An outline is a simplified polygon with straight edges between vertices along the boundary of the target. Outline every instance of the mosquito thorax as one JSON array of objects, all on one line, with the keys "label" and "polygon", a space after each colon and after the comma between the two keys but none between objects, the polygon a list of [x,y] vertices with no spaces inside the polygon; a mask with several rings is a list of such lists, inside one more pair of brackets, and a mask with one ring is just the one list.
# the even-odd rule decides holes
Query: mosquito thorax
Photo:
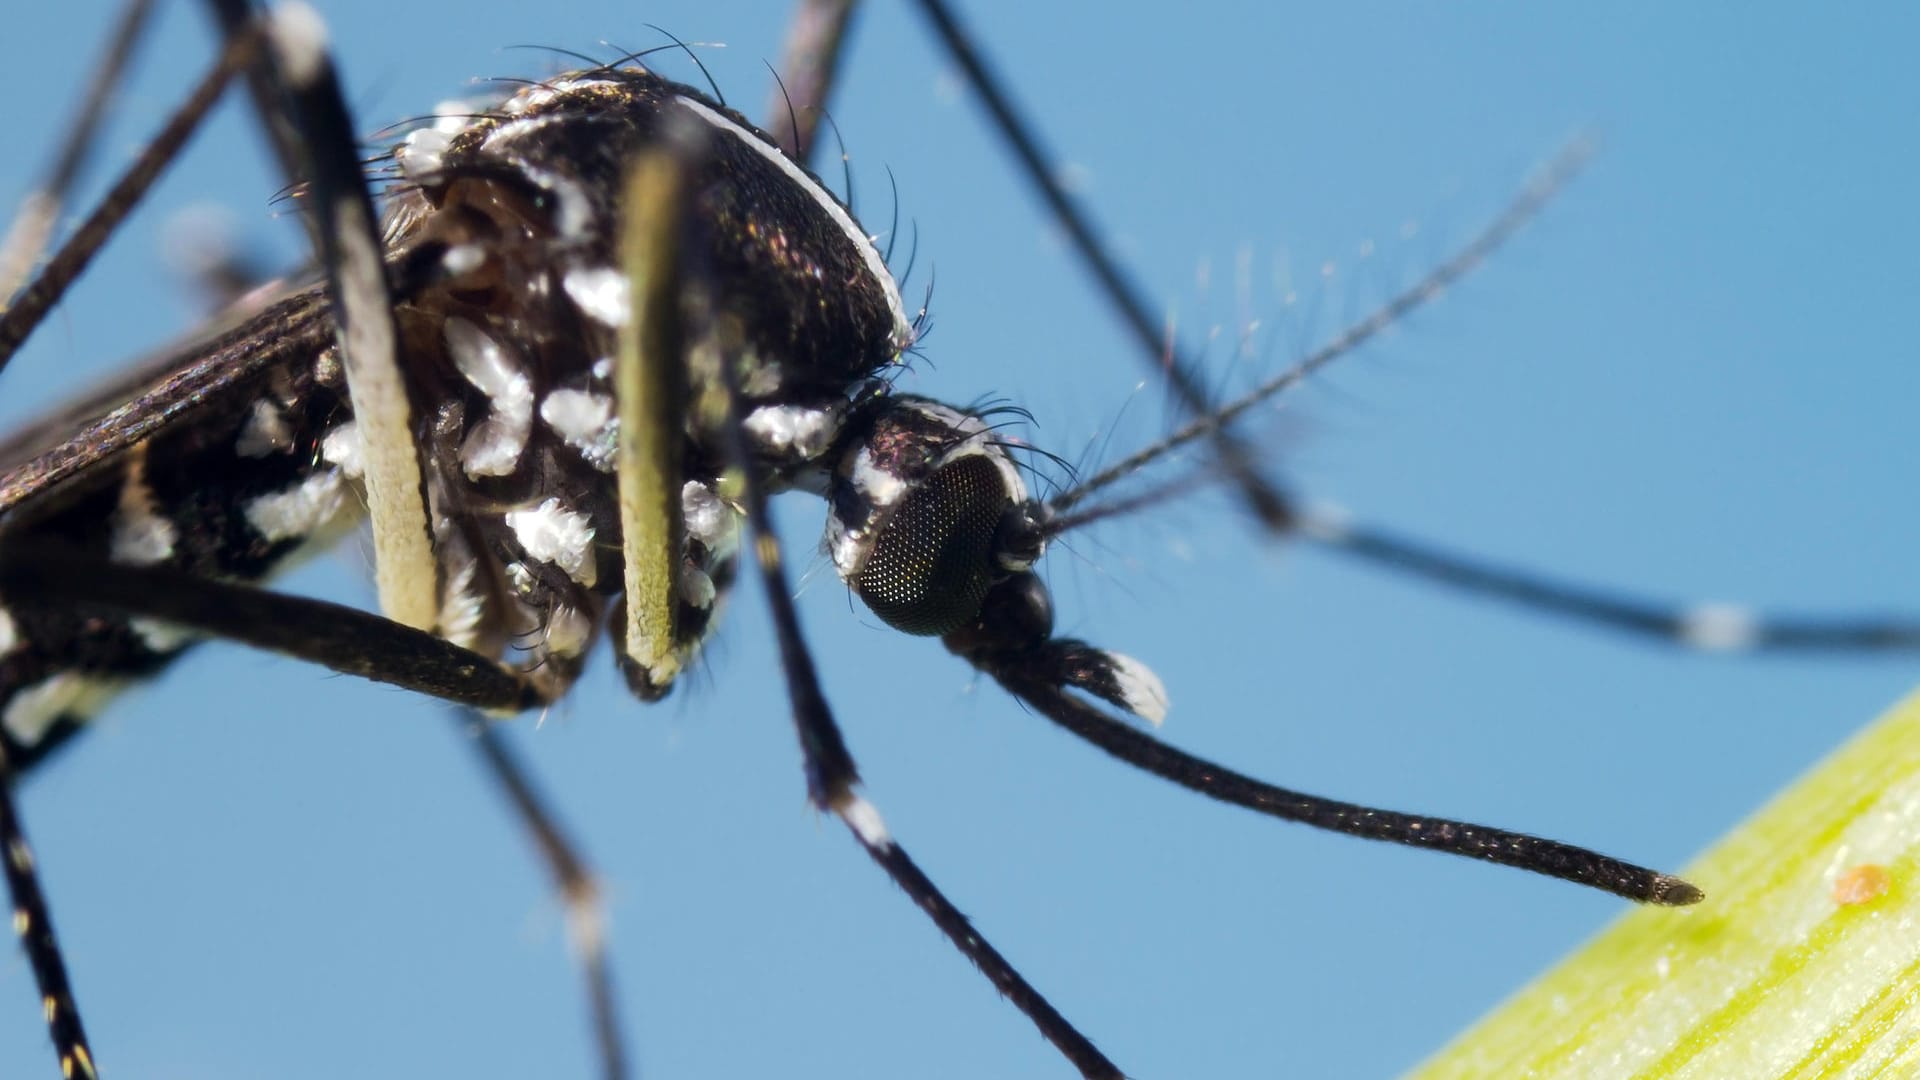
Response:
[{"label": "mosquito thorax", "polygon": [[901,395],[878,398],[849,423],[829,481],[826,547],[841,577],[884,622],[906,633],[943,636],[975,620],[992,586],[1010,575],[1026,571],[1044,550],[1045,507],[1031,498],[1007,444],[978,416],[923,398]]},{"label": "mosquito thorax", "polygon": [[392,152],[398,176],[388,214],[390,238],[437,237],[455,244],[470,236],[490,259],[522,247],[545,274],[507,278],[515,289],[536,293],[553,286],[585,322],[615,329],[626,321],[626,283],[613,253],[625,168],[669,136],[674,125],[692,120],[712,136],[692,182],[695,234],[706,241],[701,259],[716,294],[717,315],[737,319],[762,364],[744,388],[748,398],[801,397],[824,389],[836,393],[896,359],[913,341],[914,329],[881,254],[838,197],[745,118],[694,89],[631,66],[570,73],[522,90],[494,106],[443,105],[434,124],[411,132]]},{"label": "mosquito thorax", "polygon": [[[632,67],[569,73],[490,104],[452,103],[394,147],[386,234],[399,259],[438,258],[438,279],[401,301],[398,316],[426,449],[436,551],[447,588],[440,631],[489,651],[516,640],[526,652],[521,663],[564,690],[621,588],[613,381],[619,334],[630,318],[628,279],[615,251],[629,164],[692,124],[706,135],[690,183],[686,238],[708,316],[740,330],[742,414],[755,455],[775,488],[823,474],[821,460],[839,441],[851,391],[898,360],[916,333],[880,252],[837,197],[742,116],[691,88]],[[724,455],[691,420],[685,434],[682,539],[673,648],[682,661],[700,647],[734,576],[739,511],[717,495]],[[658,698],[669,687],[650,675],[641,696]]]}]

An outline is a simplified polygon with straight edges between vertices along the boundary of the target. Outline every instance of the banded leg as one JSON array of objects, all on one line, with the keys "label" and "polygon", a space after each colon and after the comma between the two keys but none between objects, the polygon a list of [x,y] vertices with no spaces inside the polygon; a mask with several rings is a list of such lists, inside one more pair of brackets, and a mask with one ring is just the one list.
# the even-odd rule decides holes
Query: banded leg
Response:
[{"label": "banded leg", "polygon": [[1300,516],[1300,537],[1342,555],[1533,611],[1648,640],[1656,644],[1706,652],[1879,653],[1920,653],[1920,619],[1900,616],[1878,617],[1853,613],[1794,615],[1757,611],[1742,605],[1722,602],[1670,603],[1527,572],[1355,521],[1336,509],[1309,507]]},{"label": "banded leg", "polygon": [[67,137],[44,182],[26,196],[0,244],[0,298],[9,298],[28,277],[50,240],[61,211],[75,188],[97,143],[99,131],[111,103],[131,65],[133,50],[142,36],[152,9],[152,0],[128,0],[110,36],[105,59],[96,69]]},{"label": "banded leg", "polygon": [[811,802],[842,820],[865,851],[1003,995],[1009,998],[1085,1077],[1119,1078],[1122,1072],[1048,1002],[973,926],[890,835],[878,810],[860,792],[857,767],[825,699],[795,611],[762,490],[749,467],[750,449],[737,409],[739,348],[734,333],[724,323],[716,324],[700,293],[699,244],[685,242],[684,179],[688,157],[699,152],[698,142],[645,157],[633,165],[627,190],[624,250],[651,253],[652,266],[629,268],[629,280],[675,295],[632,297],[633,311],[657,311],[665,320],[652,339],[672,349],[667,356],[687,356],[694,412],[700,426],[719,437],[729,466],[725,487],[741,502],[754,537],[753,548],[779,645]]},{"label": "banded leg", "polygon": [[50,910],[37,876],[34,860],[13,796],[13,774],[4,751],[0,749],[0,857],[12,902],[12,926],[25,952],[41,997],[46,1023],[64,1078],[90,1080],[98,1074],[50,915]]},{"label": "banded leg", "polygon": [[[348,387],[367,459],[364,481],[374,541],[376,582],[382,609],[392,621],[376,632],[416,643],[424,652],[448,645],[429,634],[407,634],[406,629],[431,630],[439,620],[441,586],[425,499],[426,486],[405,378],[399,364],[398,335],[377,222],[360,164],[354,128],[325,46],[325,32],[318,15],[298,0],[288,0],[269,19],[272,54],[250,68],[255,104],[290,178],[309,181],[315,212],[308,221],[327,276]],[[628,1071],[616,1020],[597,898],[592,880],[503,748],[482,727],[477,739],[487,769],[534,836],[569,908],[575,946],[587,975],[596,1041],[604,1075],[617,1079]],[[257,17],[248,0],[208,0],[227,38],[237,39]],[[492,682],[511,674],[474,653],[482,669],[463,659],[448,665],[424,662],[418,673],[440,673]],[[456,696],[464,687],[415,687],[470,708],[501,708],[504,703]],[[520,682],[512,709],[526,708],[536,699],[531,684]],[[360,665],[351,655],[316,659],[337,671]]]},{"label": "banded leg", "polygon": [[[1033,125],[1022,114],[1006,88],[1007,82],[991,69],[945,0],[919,0],[919,6],[947,53],[960,68],[1030,183],[1060,226],[1099,288],[1133,336],[1143,360],[1166,382],[1187,414],[1203,419],[1214,415],[1214,408],[1198,374],[1198,368],[1163,331],[1144,299],[1144,292],[1103,245],[1089,217],[1061,183]],[[1293,509],[1285,495],[1257,469],[1252,451],[1238,435],[1224,425],[1212,424],[1206,432],[1220,463],[1233,479],[1247,505],[1265,530],[1279,535],[1292,529]]]},{"label": "banded leg", "polygon": [[[433,636],[353,608],[239,586],[221,584],[160,568],[120,566],[43,551],[7,549],[0,561],[0,592],[16,603],[69,603],[166,620],[195,630],[320,664],[332,670],[410,689],[467,707],[458,719],[469,732],[487,771],[528,829],[568,909],[570,935],[587,980],[593,1027],[605,1077],[629,1075],[605,948],[604,919],[596,883],[522,769],[476,709],[517,711],[540,704],[527,683],[492,661]],[[63,1060],[87,1058],[79,1022],[30,861],[22,855],[7,866],[17,909],[28,914],[15,919],[48,1005],[49,1022]],[[0,807],[0,827],[19,828],[10,805]]]},{"label": "banded leg", "polygon": [[[594,879],[515,760],[474,709],[519,711],[540,703],[527,682],[490,660],[434,636],[349,607],[215,582],[163,568],[122,566],[36,549],[6,548],[0,555],[0,592],[17,604],[82,604],[117,613],[144,615],[326,666],[332,670],[414,690],[467,707],[459,719],[469,729],[484,766],[527,827],[568,908],[570,933],[587,979],[595,1037],[606,1077],[615,1080],[628,1074],[604,943],[604,920]],[[66,1076],[92,1076],[92,1058],[11,795],[10,773],[0,756],[0,836],[15,912],[14,925],[26,949],[45,1005],[50,1029]]]},{"label": "banded leg", "polygon": [[[0,592],[16,603],[74,603],[159,619],[326,666],[331,669],[414,690],[473,709],[520,710],[538,703],[527,683],[490,660],[428,634],[349,607],[209,581],[154,567],[128,567],[29,549],[8,548],[0,560]],[[463,714],[486,768],[527,826],[568,907],[570,931],[588,981],[594,1030],[606,1077],[628,1075],[617,1023],[597,890],[591,876],[507,750],[473,713]],[[6,842],[8,880],[14,896],[15,920],[46,1006],[50,1029],[67,1076],[91,1076],[91,1058],[7,784],[0,784],[0,839]]]},{"label": "banded leg", "polygon": [[604,1078],[618,1080],[631,1074],[618,1017],[617,1002],[606,942],[606,911],[597,880],[564,831],[526,770],[489,718],[472,709],[456,710],[454,718],[480,757],[483,768],[528,832],[565,906],[569,939],[585,979],[592,1026]]},{"label": "banded leg", "polygon": [[[205,595],[194,590],[209,583],[182,573],[128,567],[58,555],[38,560],[32,550],[0,549],[0,593],[15,605],[92,603],[115,613],[136,609],[183,624],[194,624],[195,610],[208,615],[196,625],[205,632],[225,633],[266,646],[298,638],[307,651],[289,647],[286,651],[340,667],[357,654],[376,665],[359,673],[413,689],[461,693],[477,704],[498,708],[525,701],[525,688],[486,658],[459,650],[438,639],[349,609],[228,586],[214,586]],[[14,767],[0,749],[0,849],[5,855],[7,885],[13,900],[14,921],[42,999],[48,1026],[65,1077],[93,1077],[94,1065],[66,967],[13,798]],[[371,645],[380,651],[371,657],[361,651]]]},{"label": "banded leg", "polygon": [[[1005,82],[981,54],[947,0],[920,0],[919,4],[946,50],[974,87],[1023,174],[1062,225],[1080,260],[1134,333],[1142,358],[1163,371],[1183,407],[1196,418],[1168,442],[1210,439],[1269,532],[1299,538],[1380,567],[1548,615],[1701,651],[1910,652],[1920,648],[1920,618],[1844,613],[1800,617],[1774,615],[1727,603],[1660,603],[1612,589],[1587,586],[1537,574],[1377,528],[1361,527],[1258,480],[1235,440],[1222,441],[1222,430],[1250,405],[1347,354],[1431,300],[1478,267],[1549,202],[1589,154],[1581,141],[1559,154],[1488,227],[1444,263],[1261,389],[1215,410],[1208,407],[1175,347],[1159,337],[1146,297],[1103,244],[1050,165],[1035,126],[1012,99]],[[1117,468],[1135,468],[1165,452],[1157,444]]]},{"label": "banded leg", "polygon": [[[259,44],[250,32],[230,41],[215,64],[49,263],[9,304],[0,320],[0,369],[4,366],[182,148],[237,70],[247,63]],[[13,793],[14,766],[0,749],[0,857],[12,902],[13,923],[40,992],[48,1030],[64,1077],[96,1077],[95,1062]],[[80,173],[106,105],[146,21],[150,4],[137,0],[124,11],[109,50],[109,60],[92,85],[79,122],[42,190],[33,194],[11,229],[0,257],[0,293],[9,294],[38,257],[61,207]],[[0,559],[0,575],[12,568],[7,559]]]},{"label": "banded leg", "polygon": [[229,40],[217,61],[180,106],[43,269],[17,296],[9,297],[0,322],[0,369],[4,369],[8,362],[86,268],[111,235],[139,203],[163,170],[169,166],[205,117],[235,73],[245,68],[259,51],[258,34],[246,31]]}]

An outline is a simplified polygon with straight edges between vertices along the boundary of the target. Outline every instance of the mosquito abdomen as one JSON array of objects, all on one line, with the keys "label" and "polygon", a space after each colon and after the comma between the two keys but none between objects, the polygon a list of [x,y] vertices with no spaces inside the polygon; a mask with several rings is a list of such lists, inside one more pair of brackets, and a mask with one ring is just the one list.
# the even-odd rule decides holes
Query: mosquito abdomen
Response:
[{"label": "mosquito abdomen", "polygon": [[[35,449],[31,431],[0,449],[0,459],[20,462],[0,479],[0,492],[34,490],[34,498],[0,506],[0,543],[21,548],[37,546],[129,565],[160,566],[231,581],[258,582],[283,569],[299,551],[332,541],[361,516],[351,418],[323,310],[312,291],[302,291],[167,358],[128,406],[122,393],[51,446]],[[73,735],[118,691],[158,672],[194,642],[192,634],[163,622],[104,611],[10,604],[0,595],[0,743],[14,772],[24,772]],[[150,432],[138,427],[140,419],[160,413],[170,421]],[[86,416],[93,411],[84,401],[64,415]]]}]

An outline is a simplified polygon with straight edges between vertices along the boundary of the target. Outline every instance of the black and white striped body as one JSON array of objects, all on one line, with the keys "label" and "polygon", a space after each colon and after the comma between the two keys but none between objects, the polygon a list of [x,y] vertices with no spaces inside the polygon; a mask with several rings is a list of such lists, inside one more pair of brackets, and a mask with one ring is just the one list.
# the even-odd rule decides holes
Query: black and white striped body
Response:
[{"label": "black and white striped body", "polygon": [[[542,698],[556,698],[572,683],[622,587],[620,521],[613,465],[616,431],[612,385],[617,332],[627,316],[627,284],[613,253],[621,170],[671,115],[691,118],[711,133],[698,201],[716,305],[747,328],[751,360],[742,386],[747,428],[765,484],[822,490],[854,394],[911,343],[913,331],[879,252],[830,193],[736,113],[641,70],[603,70],[562,77],[415,132],[396,148],[386,236],[402,358],[429,507],[440,605],[436,633],[526,671]],[[217,337],[163,359],[140,387],[118,386],[0,448],[0,532],[10,541],[48,541],[128,564],[162,565],[228,581],[263,581],[303,548],[333,540],[363,516],[363,448],[319,287],[291,293]],[[0,620],[0,739],[16,770],[36,762],[127,681],[154,673],[189,643],[175,628],[144,620],[70,611],[22,610]],[[689,420],[686,434],[675,650],[684,658],[698,649],[733,578],[739,512],[717,495],[722,459]],[[128,402],[174,406],[164,427],[128,434]],[[629,671],[637,693],[658,697],[671,684]]]},{"label": "black and white striped body", "polygon": [[[37,540],[120,563],[172,566],[217,579],[252,581],[268,577],[306,543],[330,539],[357,520],[360,505],[350,477],[350,413],[330,344],[331,330],[317,288],[295,293],[190,350],[184,364],[167,354],[134,395],[115,385],[66,413],[78,427],[24,431],[0,448],[7,496],[33,491],[33,498],[0,504],[0,528],[10,540]],[[96,612],[9,606],[0,598],[0,739],[15,768],[28,767],[69,736],[127,681],[155,673],[190,643],[187,637],[168,625]],[[134,414],[165,411],[177,418],[106,456],[88,454]]]},{"label": "black and white striped body", "polygon": [[[1561,585],[1407,541],[1296,500],[1229,428],[1247,413],[1447,290],[1545,202],[1567,169],[1558,162],[1467,246],[1292,368],[1231,403],[1211,400],[1184,343],[1101,249],[1013,109],[993,109],[1063,226],[1193,418],[1175,432],[1037,501],[994,415],[893,393],[879,375],[916,336],[881,255],[843,206],[777,146],[717,103],[641,72],[600,69],[561,77],[497,103],[444,107],[391,151],[385,234],[379,234],[317,15],[295,0],[255,24],[244,0],[214,0],[226,8],[228,63],[264,42],[254,89],[288,175],[308,177],[315,255],[331,284],[283,294],[274,306],[0,448],[0,850],[48,1030],[67,1075],[92,1075],[92,1057],[12,795],[11,779],[64,741],[121,684],[156,671],[190,642],[180,624],[448,702],[551,870],[582,958],[604,1075],[625,1074],[596,881],[474,709],[522,710],[565,693],[603,635],[636,696],[664,695],[715,625],[749,525],[812,805],[843,820],[863,849],[983,975],[1089,1078],[1123,1074],[949,902],[882,821],[822,687],[762,496],[791,488],[826,497],[826,553],[845,582],[891,628],[930,637],[1038,715],[1143,772],[1275,819],[1515,866],[1650,903],[1692,904],[1700,890],[1667,875],[1537,837],[1292,792],[1165,744],[1102,704],[1157,724],[1168,698],[1153,672],[1124,655],[1055,633],[1051,598],[1035,565],[1051,538],[1169,501],[1220,468],[1273,533],[1604,627],[1705,647],[1913,648],[1913,621],[1810,628],[1720,606],[1670,610]],[[364,518],[372,520],[381,615],[249,587]],[[1207,443],[1218,453],[1151,487],[1143,470]],[[988,103],[1005,101],[968,46],[948,47]],[[928,699],[927,684],[907,684],[873,711],[885,717]],[[628,409],[649,394],[685,409],[678,417]],[[794,77],[796,122],[820,98]],[[388,880],[342,867],[349,886],[384,888]],[[1213,666],[1273,682],[1262,666]],[[960,771],[973,806],[992,798]],[[630,498],[633,477],[668,480]],[[744,786],[730,766],[715,790]],[[11,340],[0,312],[0,366]]]}]

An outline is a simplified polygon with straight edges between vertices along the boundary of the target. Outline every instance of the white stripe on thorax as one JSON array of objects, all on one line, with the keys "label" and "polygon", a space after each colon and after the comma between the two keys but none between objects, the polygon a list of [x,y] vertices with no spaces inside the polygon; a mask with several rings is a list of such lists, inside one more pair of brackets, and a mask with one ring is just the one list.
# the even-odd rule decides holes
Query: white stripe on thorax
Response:
[{"label": "white stripe on thorax", "polygon": [[841,203],[815,179],[778,149],[700,101],[681,95],[675,100],[709,123],[729,133],[781,170],[786,176],[810,194],[816,203],[839,227],[859,252],[868,271],[881,288],[894,323],[893,342],[902,348],[911,343],[912,331],[898,288],[877,247]]}]

